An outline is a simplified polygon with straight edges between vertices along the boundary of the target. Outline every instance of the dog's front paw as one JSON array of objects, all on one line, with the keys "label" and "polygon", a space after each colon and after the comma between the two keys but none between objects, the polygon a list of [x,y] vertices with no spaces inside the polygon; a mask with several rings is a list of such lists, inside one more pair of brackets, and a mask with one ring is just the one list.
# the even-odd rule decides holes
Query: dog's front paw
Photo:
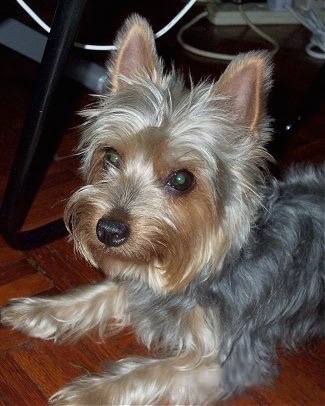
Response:
[{"label": "dog's front paw", "polygon": [[157,359],[147,359],[140,357],[135,357],[122,360],[117,362],[107,363],[105,372],[99,375],[90,375],[78,378],[63,388],[50,399],[50,405],[134,405],[152,405],[171,404],[194,405],[211,403],[222,396],[222,392],[218,388],[220,380],[220,366],[215,364],[199,365],[193,368],[193,364],[184,363],[185,358]]},{"label": "dog's front paw", "polygon": [[77,379],[64,387],[52,396],[49,400],[49,406],[82,405],[107,405],[122,404],[114,399],[114,383],[112,388],[111,382],[103,377],[91,375],[88,375]]},{"label": "dog's front paw", "polygon": [[23,298],[12,300],[9,304],[0,310],[1,322],[4,325],[10,326],[30,336],[46,339],[55,339],[57,330],[57,322],[51,313],[49,308],[46,304],[47,300],[40,298]]},{"label": "dog's front paw", "polygon": [[136,406],[140,405],[155,404],[156,397],[146,393],[146,383],[141,377],[136,377],[131,372],[131,376],[116,376],[105,373],[101,375],[89,375],[78,378],[64,387],[52,396],[49,400],[49,406],[80,405],[131,405]]}]

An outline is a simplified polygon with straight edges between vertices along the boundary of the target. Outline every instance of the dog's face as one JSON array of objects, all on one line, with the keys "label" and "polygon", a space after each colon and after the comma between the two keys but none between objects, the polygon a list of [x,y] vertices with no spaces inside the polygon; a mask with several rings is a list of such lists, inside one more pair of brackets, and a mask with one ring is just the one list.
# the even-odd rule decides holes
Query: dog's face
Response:
[{"label": "dog's face", "polygon": [[127,21],[117,40],[118,49],[110,68],[111,87],[108,93],[101,97],[97,105],[83,114],[87,117],[82,143],[83,167],[86,184],[70,198],[65,214],[65,220],[79,250],[87,260],[107,273],[142,280],[158,291],[183,291],[199,272],[220,269],[223,259],[232,246],[242,244],[249,228],[249,223],[261,203],[256,190],[261,181],[261,169],[266,155],[262,147],[267,137],[267,120],[264,113],[264,96],[269,86],[269,67],[267,57],[263,54],[254,53],[238,57],[216,84],[203,83],[189,90],[185,89],[182,78],[174,72],[165,75],[155,50],[153,33],[145,21],[135,16]]}]

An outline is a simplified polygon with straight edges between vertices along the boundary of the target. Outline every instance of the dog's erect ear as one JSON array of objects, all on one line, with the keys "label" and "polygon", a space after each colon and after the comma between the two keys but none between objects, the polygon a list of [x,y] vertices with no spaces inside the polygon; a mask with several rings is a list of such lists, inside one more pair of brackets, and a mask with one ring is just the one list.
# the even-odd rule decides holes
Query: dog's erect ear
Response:
[{"label": "dog's erect ear", "polygon": [[138,15],[134,14],[126,20],[117,37],[116,44],[117,50],[111,68],[111,87],[113,91],[121,90],[129,80],[142,75],[153,81],[155,81],[160,65],[156,50],[154,34],[150,26],[147,21]]},{"label": "dog's erect ear", "polygon": [[266,98],[272,83],[271,76],[272,70],[272,66],[268,52],[250,52],[246,54],[238,55],[229,65],[216,84],[216,91],[219,93],[229,97],[229,104],[231,109],[234,113],[236,120],[242,124],[247,126],[253,133],[258,134],[259,130],[259,125],[261,120],[265,114],[265,110]]}]

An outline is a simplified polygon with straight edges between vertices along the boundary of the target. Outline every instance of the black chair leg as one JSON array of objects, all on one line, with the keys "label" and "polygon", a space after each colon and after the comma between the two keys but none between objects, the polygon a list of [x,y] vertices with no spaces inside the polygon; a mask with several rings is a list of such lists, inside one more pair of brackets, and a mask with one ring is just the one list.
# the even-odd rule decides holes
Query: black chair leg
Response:
[{"label": "black chair leg", "polygon": [[[62,236],[66,233],[62,219],[58,220],[28,231],[21,231],[22,227],[49,163],[43,167],[41,175],[35,166],[40,154],[45,154],[49,157],[54,156],[50,146],[49,151],[39,148],[41,140],[45,137],[44,131],[44,124],[48,114],[50,104],[59,81],[63,74],[67,62],[71,47],[75,39],[84,8],[86,0],[59,0],[40,67],[39,74],[35,87],[34,95],[29,108],[14,159],[7,186],[0,211],[0,229],[4,238],[9,245],[17,249],[27,249],[42,245]],[[54,144],[49,141],[49,145]]]}]

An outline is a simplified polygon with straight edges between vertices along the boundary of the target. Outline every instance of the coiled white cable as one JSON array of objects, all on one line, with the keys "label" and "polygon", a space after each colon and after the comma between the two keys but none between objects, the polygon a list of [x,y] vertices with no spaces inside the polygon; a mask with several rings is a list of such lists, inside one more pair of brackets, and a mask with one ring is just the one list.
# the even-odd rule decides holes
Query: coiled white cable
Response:
[{"label": "coiled white cable", "polygon": [[[310,56],[317,59],[325,60],[325,24],[322,20],[322,16],[318,17],[312,9],[305,9],[300,12],[289,6],[288,9],[295,18],[304,26],[311,31],[312,35],[309,43],[305,49],[306,53]],[[319,51],[315,49],[318,47]]]},{"label": "coiled white cable", "polygon": [[[200,20],[208,15],[207,11],[201,13],[195,17],[188,23],[182,27],[178,33],[177,37],[178,41],[183,48],[192,53],[197,55],[219,60],[231,61],[236,55],[232,55],[208,51],[201,49],[195,47],[185,42],[183,38],[183,34],[187,29],[191,27]],[[268,42],[273,46],[273,49],[270,51],[273,56],[279,50],[279,46],[275,40],[262,31],[251,22],[247,16],[244,9],[241,4],[237,6],[242,17],[249,27],[261,37]]]},{"label": "coiled white cable", "polygon": [[[170,30],[189,10],[196,2],[198,0],[190,0],[177,15],[165,26],[155,34],[155,37],[158,38],[160,37]],[[49,33],[51,29],[32,9],[28,6],[24,0],[15,0],[25,12],[45,31]],[[100,45],[82,44],[75,41],[75,46],[83,49],[97,51],[111,51],[117,48],[113,45]]]}]

